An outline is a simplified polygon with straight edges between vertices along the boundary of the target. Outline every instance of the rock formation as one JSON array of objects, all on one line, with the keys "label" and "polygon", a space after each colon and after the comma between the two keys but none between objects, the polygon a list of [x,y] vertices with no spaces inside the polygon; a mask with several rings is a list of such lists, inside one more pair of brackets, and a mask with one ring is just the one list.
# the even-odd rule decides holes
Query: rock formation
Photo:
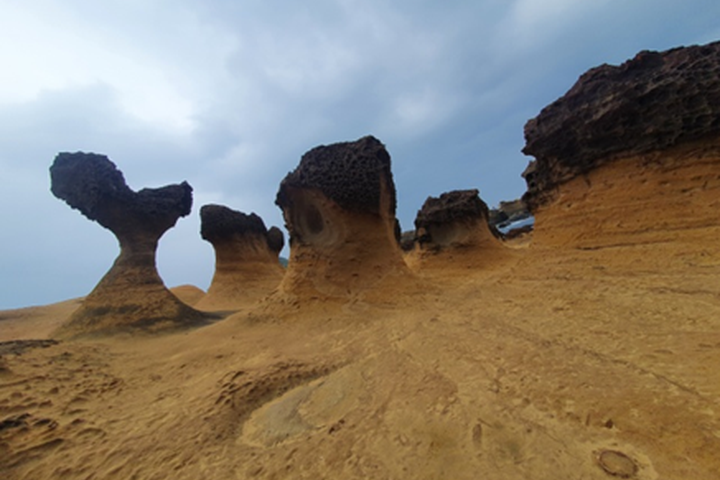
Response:
[{"label": "rock formation", "polygon": [[371,135],[355,141],[317,147],[304,154],[298,167],[282,181],[275,203],[281,208],[290,237],[291,254],[288,271],[282,283],[282,291],[323,297],[343,297],[376,287],[389,276],[400,275],[407,272],[398,245],[399,230],[395,216],[396,194],[391,169],[390,156],[381,142]]},{"label": "rock formation", "polygon": [[53,194],[87,217],[113,232],[120,243],[120,253],[113,266],[84,301],[82,305],[56,333],[61,336],[70,336],[130,329],[153,331],[190,326],[202,321],[205,315],[182,303],[164,285],[156,269],[155,257],[159,239],[179,218],[190,213],[192,202],[192,188],[186,182],[155,189],[145,189],[135,192],[126,185],[123,175],[106,156],[90,153],[59,153],[50,169]]},{"label": "rock formation", "polygon": [[478,267],[479,263],[486,263],[504,258],[505,248],[496,229],[489,225],[489,209],[480,197],[477,189],[446,192],[437,197],[429,197],[418,212],[415,221],[415,247],[410,256],[406,259],[411,267],[427,266],[427,262],[436,258],[438,265],[449,266],[455,258],[468,267]]},{"label": "rock formation", "polygon": [[663,52],[645,51],[619,66],[602,65],[583,74],[567,94],[547,107],[525,126],[526,145],[523,152],[537,158],[524,173],[529,188],[524,198],[536,217],[535,240],[541,244],[564,244],[586,249],[604,248],[615,245],[660,243],[673,239],[687,241],[719,225],[718,202],[720,195],[720,41],[708,45],[674,49]]},{"label": "rock formation", "polygon": [[284,268],[280,265],[278,256],[284,245],[283,233],[276,227],[271,227],[269,231],[260,217],[253,213],[249,215],[218,205],[205,205],[200,209],[201,225],[201,237],[213,245],[216,257],[215,272],[207,294],[196,306],[203,310],[231,310],[253,302],[266,295],[278,286],[284,274]]}]

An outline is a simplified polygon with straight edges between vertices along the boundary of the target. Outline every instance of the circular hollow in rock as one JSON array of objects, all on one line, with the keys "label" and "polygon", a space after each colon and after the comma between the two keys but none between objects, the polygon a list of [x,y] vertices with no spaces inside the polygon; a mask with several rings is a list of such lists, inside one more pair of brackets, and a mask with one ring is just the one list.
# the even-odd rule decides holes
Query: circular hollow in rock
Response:
[{"label": "circular hollow in rock", "polygon": [[315,234],[319,234],[323,230],[324,226],[324,220],[321,213],[315,205],[309,204],[305,212],[305,216],[304,220],[310,233]]},{"label": "circular hollow in rock", "polygon": [[629,478],[634,476],[638,470],[636,463],[628,456],[622,452],[611,450],[602,450],[598,456],[598,463],[603,470],[610,475],[622,478]]}]

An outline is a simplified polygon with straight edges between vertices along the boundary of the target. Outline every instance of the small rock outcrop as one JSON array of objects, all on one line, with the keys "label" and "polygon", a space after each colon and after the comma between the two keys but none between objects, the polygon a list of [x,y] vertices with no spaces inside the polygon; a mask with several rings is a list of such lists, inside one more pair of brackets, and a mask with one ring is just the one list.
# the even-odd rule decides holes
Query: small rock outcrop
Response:
[{"label": "small rock outcrop", "polygon": [[275,203],[281,208],[290,238],[291,255],[288,271],[282,283],[282,290],[300,295],[328,297],[343,297],[376,287],[388,277],[406,272],[398,244],[398,225],[395,217],[396,205],[396,192],[391,170],[391,159],[383,144],[371,135],[355,141],[317,147],[304,154],[298,167],[282,180]]},{"label": "small rock outcrop", "polygon": [[540,114],[526,124],[524,153],[535,157],[538,161],[524,174],[529,186],[525,199],[532,210],[553,199],[555,189],[560,185],[597,168],[617,158],[663,150],[720,133],[720,41],[706,45],[672,49],[664,52],[644,51],[619,66],[603,65],[587,71],[565,95],[542,110]]},{"label": "small rock outcrop", "polygon": [[567,245],[589,250],[632,245],[654,245],[678,242],[701,244],[700,236],[716,236],[717,232],[706,235],[702,232],[718,228],[717,200],[720,196],[720,41],[706,45],[672,49],[664,52],[643,51],[620,66],[603,65],[586,72],[564,96],[547,107],[525,126],[526,145],[522,152],[536,157],[523,174],[528,184],[528,190],[524,198],[535,215],[535,245]]},{"label": "small rock outcrop", "polygon": [[126,185],[123,175],[106,156],[92,153],[59,153],[50,169],[52,193],[86,216],[114,233],[120,243],[120,253],[113,266],[68,320],[56,333],[60,336],[71,336],[131,329],[154,331],[197,325],[206,316],[182,303],[164,285],[156,269],[156,251],[159,239],[181,217],[190,214],[192,202],[192,188],[186,182],[154,189],[145,189],[135,192]]},{"label": "small rock outcrop", "polygon": [[415,247],[407,261],[412,266],[426,266],[427,262],[439,256],[441,265],[447,265],[455,258],[477,268],[477,260],[482,259],[486,262],[499,259],[505,250],[498,231],[489,225],[489,210],[487,204],[480,198],[478,189],[448,191],[437,197],[429,197],[418,212],[415,221]]},{"label": "small rock outcrop", "polygon": [[[463,244],[474,241],[477,237],[476,227],[481,223],[487,225],[489,210],[486,204],[481,200],[477,189],[470,190],[458,190],[444,193],[437,197],[428,197],[417,214],[415,221],[417,240],[421,247],[440,248]],[[488,228],[489,233],[494,233]]]},{"label": "small rock outcrop", "polygon": [[278,286],[285,272],[279,261],[279,254],[284,246],[284,238],[281,230],[274,226],[268,230],[260,217],[253,213],[248,215],[221,205],[205,205],[200,209],[201,225],[201,237],[213,245],[216,260],[214,277],[207,293],[195,306],[202,310],[231,310],[255,301],[268,294]]}]

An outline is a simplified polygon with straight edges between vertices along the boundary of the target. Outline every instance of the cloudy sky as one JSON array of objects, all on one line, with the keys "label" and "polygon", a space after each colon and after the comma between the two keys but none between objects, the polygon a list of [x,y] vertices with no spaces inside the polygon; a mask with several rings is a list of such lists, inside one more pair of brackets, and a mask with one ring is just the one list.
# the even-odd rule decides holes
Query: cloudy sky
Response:
[{"label": "cloudy sky", "polygon": [[57,152],[82,150],[106,154],[119,166],[131,188],[155,187],[187,180],[194,188],[194,212],[162,237],[158,253],[158,268],[168,286],[191,283],[206,289],[213,273],[213,248],[199,237],[198,209],[202,204],[217,203],[262,216],[268,226],[283,224],[274,200],[279,182],[309,148],[372,134],[385,143],[392,157],[399,204],[398,216],[404,229],[411,229],[416,211],[427,196],[458,188],[478,188],[489,205],[521,196],[525,189],[520,174],[529,160],[522,155],[524,123],[566,91],[585,70],[603,63],[618,64],[643,49],[658,50],[720,39],[720,3],[716,0],[446,0],[309,0],[302,2],[267,0],[0,0],[0,309],[50,303],[87,294],[111,265],[119,250],[114,236],[50,194],[48,169]]}]

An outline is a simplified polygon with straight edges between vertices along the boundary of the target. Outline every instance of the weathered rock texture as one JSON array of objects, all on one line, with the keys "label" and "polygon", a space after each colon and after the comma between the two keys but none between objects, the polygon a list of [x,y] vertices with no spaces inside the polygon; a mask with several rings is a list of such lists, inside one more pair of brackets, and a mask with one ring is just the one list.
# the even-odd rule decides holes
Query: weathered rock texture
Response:
[{"label": "weathered rock texture", "polygon": [[720,133],[720,41],[708,45],[674,49],[663,52],[644,51],[619,66],[602,65],[586,72],[564,96],[542,110],[538,117],[529,121],[525,127],[526,145],[522,152],[536,157],[537,161],[530,172],[526,171],[529,189],[525,199],[533,210],[552,200],[558,186],[618,158],[658,151]]},{"label": "weathered rock texture", "polygon": [[266,295],[276,288],[282,279],[284,271],[279,262],[279,254],[284,245],[283,233],[276,227],[271,227],[269,231],[260,217],[253,213],[248,215],[220,205],[205,205],[200,209],[201,225],[201,237],[213,245],[216,259],[214,276],[206,296],[196,304],[197,308],[204,310],[227,310],[234,309],[253,302]]},{"label": "weathered rock texture", "polygon": [[282,181],[275,203],[282,209],[285,222],[290,235],[291,256],[288,271],[282,283],[282,291],[314,296],[341,297],[374,288],[389,276],[406,272],[398,244],[399,233],[395,216],[396,194],[391,169],[390,156],[381,142],[369,135],[356,141],[316,147],[303,155],[299,166]]},{"label": "weathered rock texture", "polygon": [[526,125],[526,152],[538,158],[525,173],[530,188],[525,197],[535,214],[535,245],[562,245],[591,250],[629,246],[650,246],[657,252],[660,245],[687,246],[687,255],[694,258],[698,245],[714,246],[718,241],[706,242],[718,235],[720,199],[720,42],[708,45],[674,49],[664,52],[641,52],[633,59],[618,67],[603,65],[584,74],[566,95],[546,108]]},{"label": "weathered rock texture", "polygon": [[53,194],[115,234],[120,244],[120,254],[112,267],[69,319],[56,333],[61,336],[69,336],[129,329],[139,329],[153,331],[189,326],[202,321],[204,315],[182,303],[164,285],[156,269],[155,257],[159,238],[181,217],[189,214],[192,203],[192,188],[186,182],[155,189],[145,189],[135,192],[126,185],[123,175],[106,156],[90,153],[59,153],[50,169]]},{"label": "weathered rock texture", "polygon": [[429,197],[418,212],[415,221],[415,248],[412,253],[406,260],[411,267],[426,266],[428,261],[439,260],[439,266],[448,266],[455,258],[470,267],[478,267],[478,261],[489,262],[502,259],[505,248],[496,229],[488,225],[489,209],[480,197],[477,189],[446,192],[437,197]]}]

